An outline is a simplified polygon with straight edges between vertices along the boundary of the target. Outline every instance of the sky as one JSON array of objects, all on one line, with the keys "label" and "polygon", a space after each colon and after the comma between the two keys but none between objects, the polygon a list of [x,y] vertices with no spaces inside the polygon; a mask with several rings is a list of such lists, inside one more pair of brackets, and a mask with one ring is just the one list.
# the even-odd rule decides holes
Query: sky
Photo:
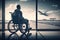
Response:
[{"label": "sky", "polygon": [[[24,19],[25,18],[29,20],[35,20],[36,15],[35,14],[36,14],[36,11],[35,10],[36,10],[36,0],[5,0],[5,18],[6,20],[10,20],[11,19],[11,15],[9,14],[9,12],[14,12],[15,9],[16,9],[16,5],[19,4],[21,5],[21,11],[22,11]],[[38,0],[38,11],[44,12],[43,13],[46,12],[48,14],[48,16],[44,16],[44,15],[42,15],[38,12],[38,20],[42,20],[42,19],[50,19],[50,18],[56,18],[57,20],[60,20],[59,16],[60,17],[60,3],[59,2],[60,2],[60,0]],[[1,4],[1,1],[0,1],[0,4]],[[1,6],[0,6],[0,9],[1,9]],[[46,11],[47,11],[47,12]],[[1,12],[0,12],[1,13]]]}]

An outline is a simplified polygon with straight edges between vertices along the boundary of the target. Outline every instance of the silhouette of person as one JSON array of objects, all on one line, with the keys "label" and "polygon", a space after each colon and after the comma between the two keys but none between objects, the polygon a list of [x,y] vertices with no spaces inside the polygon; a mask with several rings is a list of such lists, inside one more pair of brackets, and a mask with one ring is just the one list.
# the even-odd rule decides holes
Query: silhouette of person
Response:
[{"label": "silhouette of person", "polygon": [[17,10],[16,8],[13,14],[13,19],[14,23],[22,23],[20,24],[25,23],[28,27],[28,20],[26,18],[25,20],[22,14],[21,7],[22,6],[18,5],[16,6]]}]

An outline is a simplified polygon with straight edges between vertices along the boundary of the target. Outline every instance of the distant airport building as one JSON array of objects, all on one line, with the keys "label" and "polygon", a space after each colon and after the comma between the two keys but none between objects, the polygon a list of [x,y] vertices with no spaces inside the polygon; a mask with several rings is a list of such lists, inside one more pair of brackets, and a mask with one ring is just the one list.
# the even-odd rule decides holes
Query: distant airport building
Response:
[{"label": "distant airport building", "polygon": [[57,19],[55,18],[50,18],[50,20],[54,21],[55,20]]},{"label": "distant airport building", "polygon": [[47,21],[47,19],[43,19],[43,21]]}]

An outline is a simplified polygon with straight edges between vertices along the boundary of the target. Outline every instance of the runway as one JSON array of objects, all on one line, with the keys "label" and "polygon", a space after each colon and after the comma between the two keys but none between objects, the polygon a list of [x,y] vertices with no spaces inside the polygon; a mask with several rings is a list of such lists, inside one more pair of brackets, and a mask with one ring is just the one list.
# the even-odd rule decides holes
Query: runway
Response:
[{"label": "runway", "polygon": [[[36,36],[37,38],[37,40],[60,40],[60,31],[56,30],[58,31],[48,31],[50,30],[43,31],[39,30],[41,31],[37,31],[37,37],[36,34],[36,30],[31,30],[30,32],[31,34],[28,38],[28,40],[36,40]],[[50,25],[46,24],[38,23],[38,29],[43,29],[41,30],[47,29],[51,29],[49,30],[54,29],[60,29],[60,27],[58,26]],[[30,26],[32,29],[36,29],[36,27],[35,22],[31,21],[29,21]],[[5,38],[6,40],[9,36],[10,35],[14,35],[7,30],[5,30]],[[18,35],[19,38],[22,34],[19,30],[18,32],[17,30],[16,35]],[[5,25],[5,29],[7,29],[7,22]],[[2,36],[2,31],[0,31],[0,35]],[[1,23],[0,25],[1,27]]]}]

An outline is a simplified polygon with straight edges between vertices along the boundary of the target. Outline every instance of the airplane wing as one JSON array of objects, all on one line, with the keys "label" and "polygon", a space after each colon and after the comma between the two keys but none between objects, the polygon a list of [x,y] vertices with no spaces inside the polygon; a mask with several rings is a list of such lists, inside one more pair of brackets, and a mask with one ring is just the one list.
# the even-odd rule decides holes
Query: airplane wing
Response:
[{"label": "airplane wing", "polygon": [[37,11],[42,15],[49,16],[45,13],[42,13],[41,11]]},{"label": "airplane wing", "polygon": [[40,11],[37,11],[41,14],[44,14]]}]

